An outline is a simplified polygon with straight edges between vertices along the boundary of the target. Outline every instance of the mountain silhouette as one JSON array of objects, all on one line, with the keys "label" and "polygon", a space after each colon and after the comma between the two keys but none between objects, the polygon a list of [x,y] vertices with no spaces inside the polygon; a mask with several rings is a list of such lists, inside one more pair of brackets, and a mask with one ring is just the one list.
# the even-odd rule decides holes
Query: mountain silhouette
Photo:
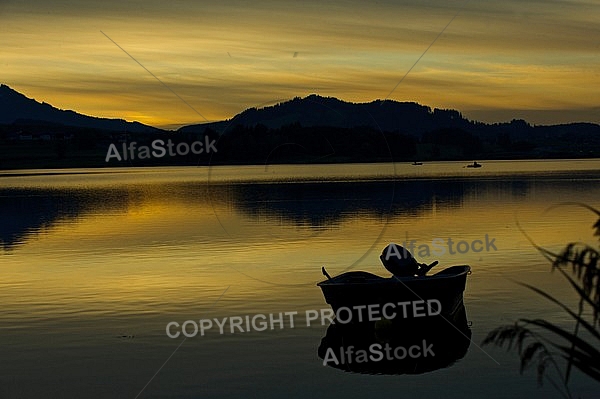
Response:
[{"label": "mountain silhouette", "polygon": [[523,120],[515,119],[509,122],[495,123],[485,123],[467,119],[458,110],[433,108],[413,102],[400,102],[392,100],[377,100],[367,103],[352,103],[333,98],[312,94],[304,98],[299,97],[265,108],[250,108],[228,120],[217,122],[184,126],[178,131],[193,133],[210,129],[221,134],[231,132],[237,127],[254,128],[260,125],[272,130],[288,128],[293,125],[305,128],[315,127],[350,128],[364,127],[381,132],[394,132],[413,136],[422,141],[438,146],[450,144],[456,137],[460,140],[465,139],[465,135],[470,135],[501,152],[522,154],[530,152],[534,147],[539,148],[534,157],[558,157],[562,152],[566,156],[598,156],[597,152],[600,148],[600,125],[586,122],[577,122],[555,125],[532,125]]},{"label": "mountain silhouette", "polygon": [[54,124],[111,131],[124,131],[140,133],[148,133],[160,131],[159,129],[136,122],[130,122],[120,119],[113,119],[93,117],[80,114],[70,110],[62,110],[44,102],[41,103],[33,99],[29,98],[6,85],[2,84],[0,87],[0,124],[10,124],[17,123]]},{"label": "mountain silhouette", "polygon": [[228,126],[232,127],[237,125],[252,126],[262,124],[269,128],[280,128],[286,125],[297,123],[304,127],[321,126],[348,128],[361,126],[368,127],[383,131],[396,131],[417,134],[441,128],[468,128],[472,123],[463,117],[458,111],[434,109],[412,102],[400,102],[389,100],[378,100],[368,103],[355,103],[347,102],[331,97],[324,97],[313,94],[303,98],[297,97],[289,101],[260,109],[250,108],[237,115],[230,120],[208,124],[192,125],[183,127],[179,130],[185,132],[207,127],[222,132]]},{"label": "mountain silhouette", "polygon": [[400,102],[393,100],[377,100],[366,103],[354,103],[314,94],[262,108],[249,108],[228,120],[185,126],[175,132],[162,130],[139,123],[115,119],[98,118],[58,109],[50,105],[33,100],[4,85],[0,85],[0,144],[5,154],[0,160],[0,168],[87,167],[106,166],[107,147],[115,143],[136,142],[138,147],[152,145],[153,139],[174,140],[174,144],[213,141],[218,149],[210,157],[185,156],[128,160],[132,166],[221,164],[340,163],[500,159],[600,158],[600,124],[582,122],[554,125],[533,125],[523,120],[489,124],[467,119],[458,110],[433,108],[413,102]]}]

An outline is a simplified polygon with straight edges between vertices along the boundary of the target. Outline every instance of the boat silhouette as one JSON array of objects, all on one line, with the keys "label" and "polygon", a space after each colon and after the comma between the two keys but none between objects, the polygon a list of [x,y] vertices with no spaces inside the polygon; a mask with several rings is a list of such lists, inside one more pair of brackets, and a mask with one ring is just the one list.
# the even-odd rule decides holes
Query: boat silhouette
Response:
[{"label": "boat silhouette", "polygon": [[380,258],[385,268],[392,273],[392,277],[387,278],[363,271],[350,271],[331,278],[323,266],[322,271],[327,279],[318,283],[326,301],[332,307],[335,317],[320,345],[318,354],[323,360],[323,365],[361,373],[392,374],[418,374],[449,366],[466,354],[470,343],[471,332],[468,327],[463,297],[467,277],[470,273],[470,265],[452,266],[432,275],[426,275],[438,262],[427,264],[418,262],[408,250],[391,242],[383,251]]},{"label": "boat silhouette", "polygon": [[329,278],[317,284],[321,289],[325,299],[336,314],[344,307],[353,312],[351,318],[359,321],[361,306],[378,305],[382,307],[389,303],[402,303],[406,302],[424,304],[439,303],[441,315],[452,319],[463,303],[463,294],[466,284],[467,275],[470,274],[470,265],[458,265],[449,267],[435,274],[428,276],[394,276],[386,278],[365,271],[353,271],[344,273],[331,278],[323,267],[323,272]]}]

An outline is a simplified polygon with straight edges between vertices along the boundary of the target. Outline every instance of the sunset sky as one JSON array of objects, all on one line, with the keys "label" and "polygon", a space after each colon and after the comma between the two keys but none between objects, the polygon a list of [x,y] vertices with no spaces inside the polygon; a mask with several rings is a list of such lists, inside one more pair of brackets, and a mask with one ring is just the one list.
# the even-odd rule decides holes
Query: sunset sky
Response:
[{"label": "sunset sky", "polygon": [[[327,1],[222,1],[160,0],[113,1],[39,0],[35,1],[0,0],[0,81],[25,95],[64,109],[72,109],[88,115],[123,118],[164,128],[229,118],[249,107],[258,107],[313,93],[356,102],[367,102],[388,97],[400,101],[413,101],[433,107],[458,109],[468,118],[496,122],[520,117],[537,124],[576,121],[600,122],[600,2],[580,0],[497,0]],[[451,23],[394,92],[390,92],[450,21]]]}]

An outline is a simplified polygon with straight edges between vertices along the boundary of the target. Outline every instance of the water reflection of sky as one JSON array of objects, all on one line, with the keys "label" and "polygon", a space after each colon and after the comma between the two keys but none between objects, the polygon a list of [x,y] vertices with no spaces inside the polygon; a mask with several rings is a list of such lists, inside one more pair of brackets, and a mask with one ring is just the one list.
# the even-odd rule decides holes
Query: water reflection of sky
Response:
[{"label": "water reflection of sky", "polygon": [[[469,241],[493,237],[498,251],[441,255],[439,268],[453,264],[471,264],[473,271],[464,294],[468,317],[473,323],[473,341],[479,343],[488,330],[519,317],[541,314],[563,323],[569,323],[560,310],[508,280],[513,278],[535,284],[573,302],[572,293],[516,228],[516,220],[538,243],[557,250],[568,241],[581,240],[593,243],[591,213],[570,206],[543,214],[550,204],[567,201],[595,202],[598,197],[597,176],[573,181],[555,176],[497,177],[480,180],[458,179],[361,182],[226,184],[221,181],[208,185],[193,179],[182,179],[175,170],[172,183],[166,172],[129,181],[125,174],[109,185],[110,179],[73,187],[68,176],[43,177],[43,184],[28,184],[14,176],[13,189],[3,180],[0,196],[2,277],[0,287],[2,334],[11,348],[5,355],[14,362],[11,369],[4,365],[2,375],[23,374],[12,383],[28,394],[26,375],[42,375],[42,369],[32,364],[42,350],[46,363],[59,362],[61,366],[40,380],[40,387],[51,386],[61,378],[73,384],[72,396],[85,390],[91,382],[86,372],[113,380],[116,392],[133,392],[132,384],[140,389],[176,346],[164,336],[167,321],[321,308],[327,306],[315,284],[322,279],[321,265],[333,275],[349,268],[387,275],[377,259],[380,251],[390,241],[414,240],[421,245],[437,238]],[[335,394],[357,395],[357,381],[322,369],[314,350],[326,329],[302,328],[264,335],[258,333],[186,341],[180,360],[167,367],[162,382],[149,395],[165,395],[169,389],[233,397],[245,387],[272,386],[271,378],[281,378],[294,390],[312,391],[291,376],[300,375],[322,383],[350,384]],[[502,360],[500,368],[473,346],[465,358],[431,381],[439,381],[480,370],[479,382],[450,384],[464,393],[486,383],[507,385],[498,395],[518,392],[539,395],[532,378],[518,378],[515,358],[496,351],[494,355]],[[408,381],[425,397],[434,397],[435,389],[413,377],[399,381],[366,382],[372,391],[382,393]],[[200,374],[211,380],[210,387],[201,388]],[[250,360],[253,355],[263,363],[257,369]],[[210,305],[229,287],[217,306]],[[236,376],[238,383],[228,384],[228,375]],[[122,365],[129,362],[136,371]],[[136,336],[128,340],[119,336]]]}]

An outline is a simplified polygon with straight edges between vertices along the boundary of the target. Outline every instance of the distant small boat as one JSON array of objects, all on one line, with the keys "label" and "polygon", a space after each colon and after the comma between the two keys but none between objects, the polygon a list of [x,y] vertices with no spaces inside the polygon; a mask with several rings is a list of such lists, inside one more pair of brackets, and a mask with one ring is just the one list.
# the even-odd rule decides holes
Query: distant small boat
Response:
[{"label": "distant small boat", "polygon": [[473,163],[466,166],[468,168],[478,168],[482,167],[482,165],[478,163],[475,160]]},{"label": "distant small boat", "polygon": [[412,164],[412,165],[417,166],[423,165],[423,162],[418,162],[414,161]]}]

